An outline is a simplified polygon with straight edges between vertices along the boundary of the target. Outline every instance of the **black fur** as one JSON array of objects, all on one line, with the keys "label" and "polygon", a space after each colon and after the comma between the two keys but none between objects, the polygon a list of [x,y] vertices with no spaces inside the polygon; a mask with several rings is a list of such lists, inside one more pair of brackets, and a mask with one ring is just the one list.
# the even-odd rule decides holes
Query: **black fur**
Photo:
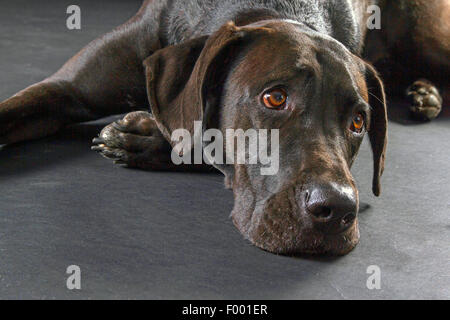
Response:
[{"label": "black fur", "polygon": [[354,53],[360,54],[363,38],[359,26],[360,20],[356,13],[355,6],[356,1],[344,0],[331,0],[327,1],[317,0],[254,0],[250,1],[240,0],[168,0],[161,19],[162,41],[164,45],[176,44],[195,37],[211,34],[228,21],[236,21],[241,15],[251,16],[251,12],[265,12],[273,18],[290,19],[307,25],[319,32],[330,36],[341,42]]}]

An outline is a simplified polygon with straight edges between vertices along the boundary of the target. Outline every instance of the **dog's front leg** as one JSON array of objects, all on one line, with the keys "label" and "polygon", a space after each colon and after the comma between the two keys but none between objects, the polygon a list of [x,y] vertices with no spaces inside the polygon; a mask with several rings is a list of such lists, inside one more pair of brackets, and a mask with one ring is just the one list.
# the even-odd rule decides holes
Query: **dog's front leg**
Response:
[{"label": "dog's front leg", "polygon": [[170,144],[161,133],[153,117],[150,113],[142,111],[136,111],[128,114],[121,120],[115,122],[105,127],[97,138],[93,140],[94,145],[92,149],[117,164],[124,165],[130,168],[134,168],[154,170],[187,171],[208,172],[215,170],[211,167],[206,165],[175,165],[172,161],[172,148]]},{"label": "dog's front leg", "polygon": [[78,117],[81,119],[89,119],[89,113],[82,114],[83,110],[77,106],[82,104],[72,92],[69,84],[64,82],[47,82],[45,81],[34,85],[16,94],[0,104],[0,144],[9,144],[21,141],[40,138],[54,133],[77,116],[75,112],[79,112]]},{"label": "dog's front leg", "polygon": [[[0,144],[8,144],[43,137],[54,133],[67,124],[97,119],[107,115],[118,114],[141,109],[148,109],[144,70],[142,64],[144,59],[160,48],[158,37],[160,4],[146,1],[135,17],[128,22],[106,35],[92,42],[73,57],[55,74],[44,80],[23,90],[7,100],[0,103]],[[144,16],[146,10],[152,13]]]}]

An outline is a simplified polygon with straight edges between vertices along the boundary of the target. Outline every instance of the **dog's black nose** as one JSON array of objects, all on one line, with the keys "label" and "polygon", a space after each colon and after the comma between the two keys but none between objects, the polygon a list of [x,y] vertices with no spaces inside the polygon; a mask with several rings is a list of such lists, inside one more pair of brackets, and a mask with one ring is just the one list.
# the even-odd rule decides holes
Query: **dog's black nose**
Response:
[{"label": "dog's black nose", "polygon": [[333,183],[329,184],[323,185],[317,185],[311,188],[306,191],[306,209],[314,223],[315,227],[330,233],[339,233],[344,231],[354,224],[353,223],[357,216],[357,195],[353,188],[349,186],[344,186]]}]

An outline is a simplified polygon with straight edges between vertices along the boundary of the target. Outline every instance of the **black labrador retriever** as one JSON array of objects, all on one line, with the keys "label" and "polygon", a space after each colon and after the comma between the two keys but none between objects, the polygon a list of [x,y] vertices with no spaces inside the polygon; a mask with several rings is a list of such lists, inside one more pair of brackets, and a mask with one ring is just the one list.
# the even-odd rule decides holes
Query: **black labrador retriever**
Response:
[{"label": "black labrador retriever", "polygon": [[[403,65],[422,58],[423,76],[446,86],[449,48],[448,1],[434,1],[432,6],[428,1],[288,0],[146,0],[135,17],[110,33],[94,41],[71,59],[54,75],[20,92],[0,104],[0,143],[8,144],[49,135],[70,124],[133,111],[123,119],[106,127],[95,141],[93,149],[116,162],[131,167],[158,169],[203,169],[202,165],[177,167],[172,161],[172,134],[180,128],[194,134],[194,121],[201,121],[203,131],[214,128],[224,132],[228,129],[277,129],[279,133],[279,170],[275,175],[260,175],[259,165],[239,164],[214,165],[225,174],[226,186],[233,189],[235,201],[231,219],[245,237],[258,247],[279,254],[311,253],[340,255],[350,252],[359,241],[358,220],[358,192],[350,170],[364,136],[368,132],[374,155],[373,193],[379,195],[387,142],[387,110],[383,83],[374,68],[362,59],[363,54],[373,61],[398,61]],[[426,118],[438,116],[443,100],[438,90],[430,81],[420,80],[409,89],[415,113]],[[380,5],[382,12],[382,29],[367,32],[368,9],[369,5]],[[418,54],[409,54],[407,59],[398,59],[399,45],[390,35],[400,39],[409,52],[415,50]],[[436,17],[436,21],[422,21],[431,14]],[[404,30],[396,27],[404,24],[414,29]],[[151,113],[139,110],[149,105]]]}]

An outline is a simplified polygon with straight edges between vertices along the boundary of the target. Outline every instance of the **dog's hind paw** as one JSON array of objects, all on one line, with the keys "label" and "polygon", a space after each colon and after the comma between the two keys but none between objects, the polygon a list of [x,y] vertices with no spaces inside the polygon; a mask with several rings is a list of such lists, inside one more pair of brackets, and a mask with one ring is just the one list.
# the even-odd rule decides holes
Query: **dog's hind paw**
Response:
[{"label": "dog's hind paw", "polygon": [[443,100],[437,88],[430,82],[422,79],[417,81],[407,89],[407,95],[411,100],[412,104],[410,109],[414,117],[423,120],[431,120],[435,118],[441,113]]},{"label": "dog's hind paw", "polygon": [[127,115],[121,120],[115,122],[105,127],[100,134],[99,137],[94,139],[92,149],[106,158],[114,161],[114,163],[136,168],[149,168],[163,166],[170,160],[170,145],[161,134],[152,115],[147,112],[134,112]]}]

